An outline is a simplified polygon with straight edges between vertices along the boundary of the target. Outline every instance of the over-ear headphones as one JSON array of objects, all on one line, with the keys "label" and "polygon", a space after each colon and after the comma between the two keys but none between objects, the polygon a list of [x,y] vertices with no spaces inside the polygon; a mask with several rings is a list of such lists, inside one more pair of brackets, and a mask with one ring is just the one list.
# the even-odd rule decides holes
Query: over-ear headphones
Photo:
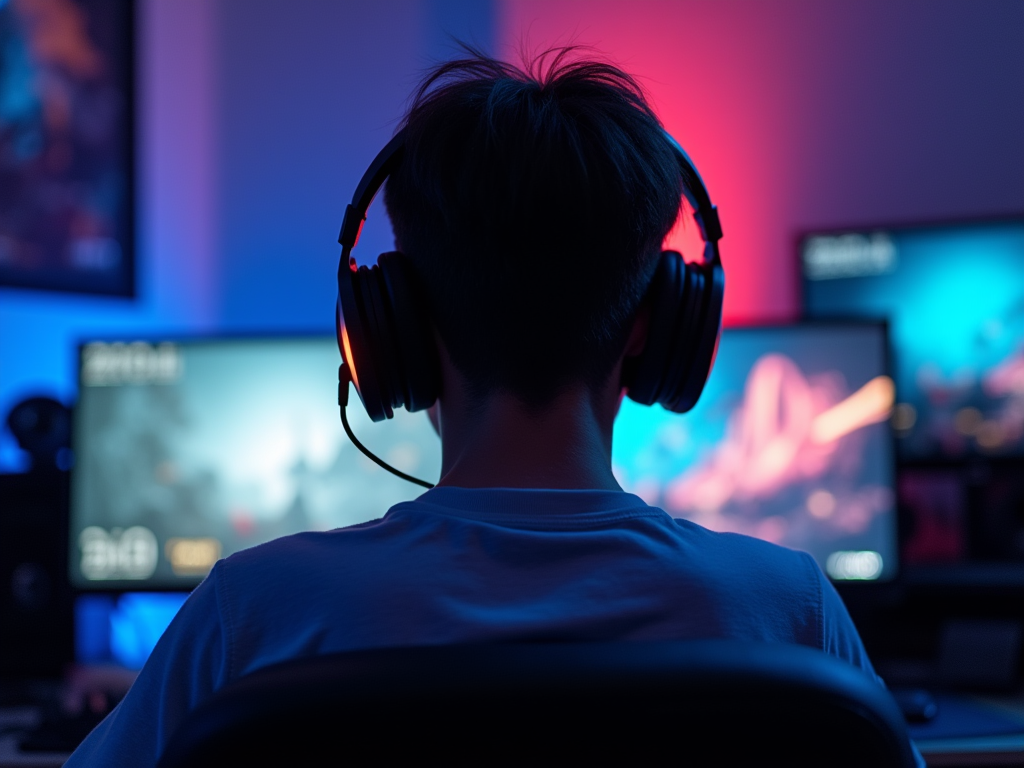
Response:
[{"label": "over-ear headphones", "polygon": [[[339,368],[339,401],[346,430],[358,447],[343,413],[351,379],[370,418],[376,422],[393,416],[394,407],[415,411],[430,407],[437,398],[439,383],[438,355],[416,276],[406,257],[398,252],[383,253],[373,267],[357,266],[352,254],[373,198],[402,160],[405,138],[403,129],[381,150],[362,177],[345,213],[338,240],[342,247],[337,276],[336,333],[344,364]],[[648,294],[652,318],[643,354],[628,366],[629,374],[623,383],[630,398],[645,406],[657,403],[676,413],[686,412],[696,404],[712,368],[720,334],[725,277],[717,245],[722,233],[719,217],[699,174],[682,147],[666,133],[677,159],[683,179],[683,189],[705,244],[702,261],[686,263],[677,251],[662,251]],[[371,455],[377,462],[392,472],[398,472]]]},{"label": "over-ear headphones", "polygon": [[692,210],[704,244],[702,261],[686,263],[677,251],[663,251],[648,291],[651,313],[650,325],[644,350],[632,367],[633,375],[624,383],[629,398],[643,405],[660,404],[671,412],[684,413],[697,403],[712,369],[720,337],[725,278],[718,247],[722,232],[718,213],[696,168],[680,145],[666,133],[677,159],[683,179],[683,192]]}]

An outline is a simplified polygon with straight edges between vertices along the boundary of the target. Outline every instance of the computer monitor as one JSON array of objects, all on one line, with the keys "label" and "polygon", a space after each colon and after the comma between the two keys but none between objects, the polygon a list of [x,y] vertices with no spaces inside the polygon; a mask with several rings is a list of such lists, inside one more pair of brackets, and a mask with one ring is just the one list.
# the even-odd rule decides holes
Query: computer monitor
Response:
[{"label": "computer monitor", "polygon": [[[336,401],[337,348],[332,337],[112,342],[91,342],[80,347],[80,398],[75,411],[70,534],[70,577],[77,589],[91,591],[187,590],[199,582],[219,557],[282,535],[308,530],[325,530],[379,518],[392,504],[418,496],[420,489],[381,470],[350,445],[339,424]],[[738,531],[807,550],[836,579],[887,579],[896,569],[890,442],[885,422],[893,394],[886,372],[885,333],[882,324],[826,324],[726,330],[715,371],[697,408],[685,417],[625,401],[615,427],[613,464],[625,487],[674,514],[718,530]],[[394,421],[373,425],[359,407],[349,410],[355,432],[386,461],[424,478],[438,477],[441,446],[425,415],[397,411]]]},{"label": "computer monitor", "polygon": [[624,400],[613,436],[613,467],[622,485],[676,517],[686,518],[714,530],[747,534],[810,553],[833,580],[890,580],[897,572],[893,447],[888,421],[893,402],[893,385],[887,370],[887,342],[884,324],[854,322],[728,329],[723,332],[714,370],[695,409],[683,416]]},{"label": "computer monitor", "polygon": [[[337,370],[341,357],[331,337],[251,338],[86,343],[80,348],[79,398],[74,417],[70,534],[70,579],[78,590],[189,590],[203,578],[218,558],[282,535],[347,526],[381,517],[392,504],[418,496],[423,490],[380,469],[349,442],[340,425],[337,402]],[[436,479],[440,469],[440,443],[425,414],[399,410],[387,425],[372,424],[357,403],[348,410],[353,429],[369,448],[395,466],[426,479]]]},{"label": "computer monitor", "polygon": [[969,457],[1024,457],[1024,217],[983,222],[896,228],[866,228],[806,235],[801,242],[804,306],[807,317],[885,317],[890,324],[898,402],[893,417],[900,459],[915,462],[957,462]]}]

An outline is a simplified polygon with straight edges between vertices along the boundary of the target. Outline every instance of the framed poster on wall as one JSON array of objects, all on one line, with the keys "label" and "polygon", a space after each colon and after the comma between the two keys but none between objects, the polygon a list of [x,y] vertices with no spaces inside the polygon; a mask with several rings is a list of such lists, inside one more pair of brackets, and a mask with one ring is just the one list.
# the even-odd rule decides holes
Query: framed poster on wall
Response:
[{"label": "framed poster on wall", "polygon": [[133,169],[133,0],[0,0],[0,286],[132,297],[135,293]]}]

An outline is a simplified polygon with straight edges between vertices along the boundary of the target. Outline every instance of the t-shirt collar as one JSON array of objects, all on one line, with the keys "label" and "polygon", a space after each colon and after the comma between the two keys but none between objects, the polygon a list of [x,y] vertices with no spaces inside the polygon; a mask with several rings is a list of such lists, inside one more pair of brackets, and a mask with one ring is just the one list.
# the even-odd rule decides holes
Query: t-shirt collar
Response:
[{"label": "t-shirt collar", "polygon": [[661,510],[650,507],[638,496],[622,491],[600,490],[527,489],[509,488],[465,488],[444,486],[429,490],[412,502],[399,505],[392,509],[404,508],[409,505],[433,512],[498,524],[532,528],[557,529],[591,527],[630,518],[665,516]]}]

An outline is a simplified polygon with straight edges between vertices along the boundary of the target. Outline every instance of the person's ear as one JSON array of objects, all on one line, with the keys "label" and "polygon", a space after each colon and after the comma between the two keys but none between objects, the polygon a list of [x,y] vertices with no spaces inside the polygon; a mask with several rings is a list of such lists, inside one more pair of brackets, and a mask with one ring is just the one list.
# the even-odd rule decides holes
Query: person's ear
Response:
[{"label": "person's ear", "polygon": [[641,304],[634,319],[624,351],[624,358],[638,357],[643,351],[646,345],[651,321],[651,309],[649,303],[645,300]]},{"label": "person's ear", "polygon": [[431,332],[437,349],[440,374],[440,383],[437,400],[427,411],[428,418],[434,430],[440,438],[441,435],[441,404],[446,394],[458,389],[457,384],[458,375],[451,362],[447,348],[435,326],[432,323]]},{"label": "person's ear", "polygon": [[635,374],[638,359],[646,347],[650,327],[652,311],[649,302],[645,299],[641,304],[632,323],[620,361],[620,383],[619,404],[625,395],[629,383]]},{"label": "person's ear", "polygon": [[428,408],[427,413],[428,418],[435,432],[439,437],[441,433],[440,426],[439,401],[435,401],[433,405]]}]

